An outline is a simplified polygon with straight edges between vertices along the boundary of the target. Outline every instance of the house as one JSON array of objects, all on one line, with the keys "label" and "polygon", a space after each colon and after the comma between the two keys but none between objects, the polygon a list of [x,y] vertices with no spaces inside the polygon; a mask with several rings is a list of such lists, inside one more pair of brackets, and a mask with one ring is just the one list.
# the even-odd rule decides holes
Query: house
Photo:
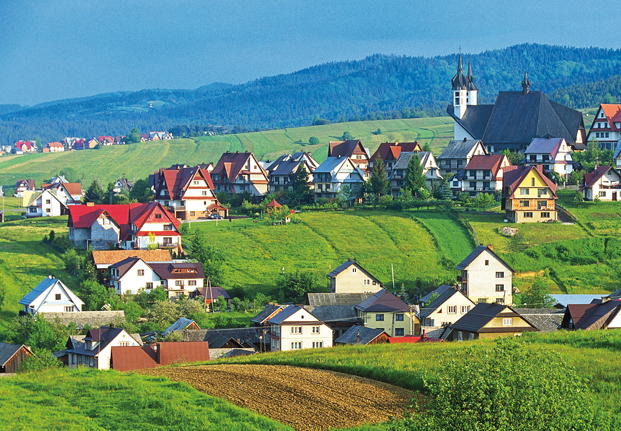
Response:
[{"label": "house", "polygon": [[523,318],[533,325],[541,332],[553,332],[559,330],[565,313],[565,311],[554,308],[549,308],[545,309],[541,308],[514,308],[514,310]]},{"label": "house", "polygon": [[544,173],[556,172],[562,178],[568,179],[571,173],[574,169],[574,163],[571,154],[571,149],[567,144],[563,138],[534,138],[524,153],[525,155],[525,166],[531,166],[542,165]]},{"label": "house", "polygon": [[454,323],[471,310],[476,305],[473,301],[465,295],[456,287],[444,285],[440,287],[448,287],[440,290],[442,293],[436,298],[430,302],[420,311],[420,318],[422,328],[428,331],[430,327],[435,327],[448,326]]},{"label": "house", "polygon": [[423,174],[426,178],[426,183],[427,187],[432,187],[434,183],[436,183],[442,179],[435,159],[432,153],[420,151],[421,152],[401,152],[398,159],[392,168],[391,174],[387,176],[391,186],[392,195],[397,198],[400,194],[400,191],[405,187],[405,179],[407,168],[412,157],[416,156],[420,159],[420,163],[423,168]]},{"label": "house", "polygon": [[105,326],[120,324],[125,322],[125,314],[124,310],[111,310],[109,311],[102,310],[98,311],[85,311],[63,312],[42,312],[41,315],[45,318],[52,321],[58,320],[64,327],[74,324],[76,329],[80,330],[86,327],[95,328]]},{"label": "house", "polygon": [[169,297],[178,297],[182,294],[192,296],[196,295],[197,289],[203,287],[203,281],[205,277],[201,264],[197,262],[154,262],[148,263],[137,257],[129,257],[110,266],[110,284],[119,295],[130,294],[136,294],[141,288],[149,291],[156,287],[161,286],[167,291]]},{"label": "house", "polygon": [[95,268],[102,273],[106,271],[111,265],[130,257],[136,257],[141,259],[145,262],[170,262],[171,260],[170,251],[166,249],[157,249],[155,250],[93,250],[92,257]]},{"label": "house", "polygon": [[102,327],[98,329],[90,329],[87,334],[83,339],[83,343],[75,348],[66,350],[68,366],[71,368],[76,368],[82,366],[103,370],[111,368],[111,351],[112,347],[119,346],[127,347],[132,346],[142,346],[142,341],[133,337],[122,328],[108,327]]},{"label": "house", "polygon": [[354,307],[359,318],[365,326],[372,328],[379,328],[383,330],[390,336],[395,336],[414,335],[419,333],[420,322],[414,311],[414,309],[393,294],[384,289],[382,289]]},{"label": "house", "polygon": [[454,119],[454,140],[482,140],[489,153],[499,154],[502,150],[524,151],[534,138],[563,138],[568,144],[578,148],[585,148],[586,135],[583,117],[580,112],[552,101],[541,91],[530,91],[530,81],[525,73],[522,83],[522,91],[500,91],[493,105],[478,105],[478,90],[474,84],[471,67],[469,64],[467,77],[463,73],[461,55],[459,55],[457,74],[452,79],[451,99],[453,103],[448,106],[447,113]]},{"label": "house", "polygon": [[22,345],[17,345],[1,342],[0,343],[0,374],[16,373],[26,358],[34,356],[29,347]]},{"label": "house", "polygon": [[115,141],[115,138],[112,136],[99,136],[97,139],[98,143],[102,145],[103,146],[107,146],[114,145]]},{"label": "house", "polygon": [[133,185],[133,182],[131,182],[124,177],[118,179],[114,182],[113,191],[116,195],[119,195],[124,192],[128,192],[132,189]]},{"label": "house", "polygon": [[371,157],[369,163],[371,171],[377,158],[381,158],[385,165],[387,176],[390,176],[393,168],[399,157],[402,152],[421,152],[422,148],[417,141],[413,142],[405,142],[401,143],[397,142],[392,143],[388,142],[381,143],[379,147]]},{"label": "house", "polygon": [[382,329],[368,327],[356,325],[351,327],[344,333],[335,340],[335,345],[362,345],[381,344],[388,343],[388,334]]},{"label": "house", "polygon": [[29,218],[37,217],[56,216],[66,215],[68,212],[68,207],[61,196],[60,198],[57,189],[48,189],[38,192],[24,192],[24,204],[27,209],[26,216]]},{"label": "house", "polygon": [[65,150],[65,148],[63,144],[59,142],[49,142],[47,146],[49,152],[64,152]]},{"label": "house", "polygon": [[317,306],[303,305],[304,309],[311,313],[316,318],[326,324],[332,331],[334,341],[346,332],[351,327],[360,323],[360,320],[356,311],[353,305],[323,305]]},{"label": "house", "polygon": [[605,295],[599,294],[551,294],[551,296],[555,302],[554,307],[558,309],[565,309],[571,304],[589,304],[595,302],[601,301],[604,296]]},{"label": "house", "polygon": [[[503,155],[479,155],[472,157],[464,169],[461,179],[461,191],[466,193],[470,196],[473,197],[481,193],[494,193],[502,190],[504,172],[505,168],[512,165],[508,158]],[[458,178],[454,178],[454,182]]]},{"label": "house", "polygon": [[479,303],[469,312],[462,317],[451,326],[451,331],[447,338],[448,341],[458,341],[495,338],[501,336],[519,336],[525,332],[539,332],[537,328],[519,314],[510,306],[496,303]]},{"label": "house", "polygon": [[443,151],[437,159],[438,166],[442,177],[449,177],[454,174],[456,174],[467,166],[471,158],[478,155],[487,155],[489,154],[482,142],[479,140],[470,140],[464,139],[462,140],[452,140]]},{"label": "house", "polygon": [[66,205],[77,205],[81,204],[81,200],[84,195],[84,191],[82,190],[81,183],[75,182],[68,182],[53,182],[49,184],[46,183],[42,184],[42,190],[50,190],[54,191],[57,197]]},{"label": "house", "polygon": [[179,332],[182,336],[184,342],[208,341],[210,348],[210,355],[211,359],[216,359],[225,355],[236,349],[242,349],[253,353],[256,351],[264,352],[269,350],[269,327],[251,327],[247,328],[206,329],[193,330],[187,329]]},{"label": "house", "polygon": [[267,323],[268,320],[287,307],[287,305],[281,305],[269,303],[256,315],[251,319],[251,322],[254,327],[260,327],[269,326]]},{"label": "house", "polygon": [[328,158],[348,158],[351,160],[355,167],[359,168],[364,174],[363,176],[365,180],[369,177],[369,171],[370,156],[368,150],[362,144],[360,140],[347,140],[343,141],[329,141]]},{"label": "house", "polygon": [[37,313],[56,312],[73,312],[82,311],[83,301],[63,283],[58,279],[49,276],[42,281],[32,290],[21,299],[18,303],[24,307],[19,314],[37,315]]},{"label": "house", "polygon": [[586,330],[609,329],[617,329],[621,328],[621,301],[605,298],[601,300],[596,300],[589,304],[568,304],[562,320],[561,327],[565,329],[581,329]]},{"label": "house", "polygon": [[26,179],[28,180],[21,180],[17,181],[15,188],[16,190],[15,194],[12,196],[17,197],[23,197],[25,191],[34,191],[36,190],[35,181],[31,179]]},{"label": "house", "polygon": [[415,336],[393,337],[388,337],[388,344],[423,343],[428,343],[443,342],[445,339],[439,338],[428,337],[424,331],[421,336]]},{"label": "house", "polygon": [[209,172],[200,168],[200,166],[191,167],[176,165],[169,168],[161,169],[153,174],[154,200],[159,202],[179,219],[184,220],[194,220],[200,218],[205,218],[213,214],[218,214],[224,217],[228,216],[228,210],[220,205],[216,196],[213,182]]},{"label": "house", "polygon": [[503,260],[498,255],[494,253],[492,245],[484,246],[482,245],[477,247],[455,268],[462,273],[457,277],[461,285],[461,292],[475,303],[488,302],[500,304],[513,304],[512,288],[512,276],[515,271]]},{"label": "house", "polygon": [[37,145],[35,141],[27,141],[19,140],[21,141],[17,141],[14,145],[16,151],[21,151],[22,153],[26,153],[30,152],[35,153],[37,152]]},{"label": "house", "polygon": [[196,295],[200,295],[203,299],[205,306],[208,307],[211,303],[215,302],[218,298],[222,297],[226,300],[227,308],[230,308],[231,304],[231,298],[226,289],[222,287],[208,286],[203,286],[196,289]]},{"label": "house", "polygon": [[157,247],[181,250],[181,236],[178,230],[180,222],[158,202],[140,203],[120,205],[96,205],[89,203],[85,205],[69,205],[69,217],[68,221],[69,233],[69,239],[75,247],[85,249],[90,245],[94,250],[108,249],[113,246],[125,249],[148,249],[151,233],[154,243]]},{"label": "house", "polygon": [[230,193],[240,193],[247,192],[252,196],[261,196],[267,194],[269,179],[267,173],[261,166],[253,154],[248,152],[242,153],[237,152],[235,153],[226,152],[222,156],[211,173],[211,177],[215,186],[216,192],[224,191]]},{"label": "house", "polygon": [[420,298],[419,301],[420,302],[422,307],[424,307],[428,305],[434,300],[441,295],[446,291],[453,288],[452,286],[446,285],[440,285],[439,287]]},{"label": "house", "polygon": [[333,334],[331,329],[323,322],[319,320],[312,314],[306,310],[301,306],[290,305],[267,321],[270,326],[269,334],[271,351],[284,351],[314,348],[332,347],[333,343]]},{"label": "house", "polygon": [[153,132],[149,132],[149,140],[154,141],[169,140],[173,139],[173,137],[171,133],[166,131],[157,131]]},{"label": "house", "polygon": [[201,329],[196,322],[192,320],[185,317],[180,317],[179,319],[167,328],[161,333],[162,336],[166,336],[174,331],[180,331],[188,329]]},{"label": "house", "polygon": [[349,260],[339,266],[326,275],[329,280],[329,287],[332,293],[374,293],[384,288],[382,283],[361,266],[356,260]]},{"label": "house", "polygon": [[589,142],[593,141],[597,142],[602,149],[614,149],[621,138],[621,104],[600,104],[599,108],[594,117],[594,120],[589,131],[585,142]]},{"label": "house", "polygon": [[600,166],[590,173],[585,173],[583,183],[579,189],[582,193],[585,200],[592,201],[596,199],[603,201],[614,201],[621,200],[621,173],[616,169],[610,166]]},{"label": "house", "polygon": [[370,292],[366,293],[306,293],[307,300],[307,304],[311,306],[334,305],[348,305],[353,306],[363,301],[373,294],[375,292]]},{"label": "house", "polygon": [[355,196],[356,196],[365,182],[365,174],[349,157],[329,157],[313,172],[315,200],[322,198],[336,198],[346,185]]},{"label": "house", "polygon": [[558,219],[556,207],[556,186],[544,173],[541,165],[535,166],[508,166],[504,170],[501,208],[506,211],[507,219],[515,223],[549,221],[553,221]]},{"label": "house", "polygon": [[279,163],[275,169],[268,171],[269,182],[268,186],[270,194],[282,191],[292,190],[296,175],[301,166],[304,166],[307,172],[309,173],[308,178],[309,185],[313,188],[313,171],[317,167],[301,159],[297,160],[291,159]]},{"label": "house", "polygon": [[[93,149],[97,147],[101,142],[97,139],[96,138],[92,138],[87,142],[85,142],[82,149]],[[77,148],[75,149],[79,149],[81,148]]]},{"label": "house", "polygon": [[208,342],[159,342],[146,346],[113,346],[111,349],[111,368],[117,371],[128,371],[155,368],[159,366],[202,361],[208,361],[210,358],[210,351]]}]

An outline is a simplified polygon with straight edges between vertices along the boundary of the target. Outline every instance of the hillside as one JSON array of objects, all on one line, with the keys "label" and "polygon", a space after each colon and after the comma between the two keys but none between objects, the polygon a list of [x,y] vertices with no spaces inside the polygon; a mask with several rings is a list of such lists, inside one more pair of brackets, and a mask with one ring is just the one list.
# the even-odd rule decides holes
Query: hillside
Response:
[{"label": "hillside", "polygon": [[[82,181],[85,187],[97,176],[104,184],[125,175],[129,179],[145,178],[160,168],[179,163],[195,164],[209,162],[216,163],[224,151],[252,151],[260,160],[275,159],[278,155],[302,150],[311,152],[320,163],[327,157],[327,147],[330,140],[339,140],[346,130],[374,152],[382,141],[399,141],[403,142],[417,140],[423,145],[428,142],[437,154],[446,146],[453,135],[453,122],[449,117],[430,118],[374,121],[343,123],[231,135],[219,135],[199,138],[149,142],[132,145],[102,147],[98,149],[69,152],[0,157],[0,184],[7,188],[13,188],[18,180],[25,178],[35,179],[37,185],[58,174],[61,169],[70,167],[76,172],[78,180]],[[311,136],[317,137],[321,143],[315,146],[307,145]],[[381,134],[374,134],[380,128]]]},{"label": "hillside", "polygon": [[[0,116],[0,143],[7,144],[20,139],[33,139],[38,135],[43,141],[59,140],[66,136],[90,137],[105,134],[124,135],[135,126],[143,131],[168,129],[180,124],[243,126],[252,129],[309,125],[316,116],[335,122],[342,119],[406,118],[428,115],[443,115],[450,100],[450,80],[456,71],[457,54],[431,58],[376,55],[358,61],[336,62],[320,65],[289,74],[267,77],[239,85],[214,84],[193,90],[144,90],[137,92],[120,92],[48,103],[6,113]],[[575,85],[588,85],[617,76],[621,65],[621,51],[595,48],[577,48],[530,44],[524,44],[477,54],[464,54],[464,60],[472,62],[480,103],[492,103],[498,91],[519,89],[524,72],[528,72],[533,89],[555,94],[554,99],[580,108],[601,102],[596,95],[586,100],[580,95],[553,93]],[[617,87],[610,86],[610,98],[621,99]]]}]

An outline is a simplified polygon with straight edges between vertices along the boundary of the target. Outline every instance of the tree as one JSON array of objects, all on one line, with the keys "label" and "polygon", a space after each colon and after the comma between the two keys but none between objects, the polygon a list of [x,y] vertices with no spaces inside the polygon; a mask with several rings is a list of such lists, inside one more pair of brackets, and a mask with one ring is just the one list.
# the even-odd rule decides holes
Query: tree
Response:
[{"label": "tree", "polygon": [[354,137],[349,131],[345,131],[342,136],[342,140],[353,140],[354,138]]},{"label": "tree", "polygon": [[87,304],[87,308],[92,311],[96,311],[101,310],[104,305],[117,302],[118,299],[115,293],[111,293],[105,286],[92,279],[82,280],[80,286],[80,290],[85,303]]},{"label": "tree", "polygon": [[166,325],[170,325],[181,317],[177,304],[166,299],[166,300],[155,303],[153,307],[146,313],[149,320],[157,323],[163,326]]},{"label": "tree", "polygon": [[345,184],[341,188],[338,193],[337,198],[338,201],[341,206],[348,206],[351,201],[355,199],[357,194],[356,190],[352,189],[349,185]]},{"label": "tree", "polygon": [[390,193],[390,183],[388,179],[386,174],[385,165],[381,157],[378,157],[374,163],[373,169],[371,173],[371,176],[367,184],[368,190],[371,193],[373,193],[379,196]]},{"label": "tree", "polygon": [[321,287],[318,284],[316,276],[311,272],[299,272],[297,271],[293,273],[287,273],[280,275],[277,281],[277,286],[284,294],[286,299],[297,301],[303,299],[305,294],[315,292]]},{"label": "tree", "polygon": [[227,307],[227,303],[226,299],[222,296],[220,296],[212,303],[213,305],[213,309],[219,311],[225,311]]},{"label": "tree", "polygon": [[450,181],[448,176],[445,176],[442,180],[441,185],[440,183],[442,201],[443,200],[445,200],[449,201],[453,199],[453,194],[450,187]]},{"label": "tree", "polygon": [[98,179],[94,179],[90,186],[88,188],[84,195],[83,200],[84,203],[91,202],[97,204],[101,204],[106,202],[107,194],[100,183]]},{"label": "tree", "polygon": [[29,356],[23,361],[18,370],[18,373],[30,372],[35,371],[40,371],[51,368],[61,368],[63,365],[61,361],[53,355],[52,351],[45,349],[33,348],[33,356]]},{"label": "tree", "polygon": [[499,338],[491,351],[481,346],[472,346],[462,350],[458,358],[446,355],[433,381],[425,383],[432,398],[422,410],[406,418],[403,422],[393,425],[393,430],[456,431],[528,430],[533,431],[597,430],[602,428],[598,425],[586,384],[571,366],[557,353],[543,347],[508,338]]},{"label": "tree", "polygon": [[320,144],[320,140],[316,137],[312,136],[313,137],[310,137],[308,142],[309,142],[310,145],[318,145]]},{"label": "tree", "polygon": [[153,197],[153,193],[149,184],[147,180],[143,179],[138,179],[134,184],[132,188],[129,193],[129,198],[138,202],[143,203],[150,202]]},{"label": "tree", "polygon": [[221,252],[215,247],[211,245],[209,239],[205,233],[202,233],[188,239],[186,248],[191,258],[195,259],[202,264],[203,270],[206,277],[210,279],[212,285],[216,286],[222,284],[223,280],[223,263],[224,259]]},{"label": "tree", "polygon": [[78,174],[77,173],[74,168],[70,167],[66,167],[62,169],[61,169],[59,173],[59,176],[64,176],[67,181],[70,182],[78,182],[79,178]]},{"label": "tree", "polygon": [[508,149],[505,149],[500,152],[501,155],[505,155],[508,158],[512,165],[519,165],[523,163],[525,157],[523,153],[519,151],[512,151]]},{"label": "tree", "polygon": [[431,152],[431,147],[429,143],[430,142],[427,142],[423,145],[422,150],[422,151],[427,152]]},{"label": "tree", "polygon": [[147,249],[150,250],[156,250],[158,249],[158,245],[155,234],[151,232],[149,232],[148,237]]},{"label": "tree", "polygon": [[305,163],[301,162],[295,174],[293,181],[292,190],[290,194],[291,198],[290,199],[298,204],[304,203],[311,202],[313,197],[313,193],[310,187],[309,176]]},{"label": "tree", "polygon": [[410,159],[407,166],[405,175],[404,184],[404,189],[411,191],[413,195],[418,195],[420,190],[426,188],[426,179],[423,173],[424,168],[421,164],[418,156],[415,153]]},{"label": "tree", "polygon": [[131,144],[140,143],[141,141],[140,133],[138,129],[134,127],[130,132],[129,134],[125,136],[124,141],[127,144]]},{"label": "tree", "polygon": [[552,308],[555,302],[553,298],[549,295],[550,291],[548,282],[545,278],[539,277],[532,286],[521,295],[520,300],[521,303],[537,307],[538,308]]}]

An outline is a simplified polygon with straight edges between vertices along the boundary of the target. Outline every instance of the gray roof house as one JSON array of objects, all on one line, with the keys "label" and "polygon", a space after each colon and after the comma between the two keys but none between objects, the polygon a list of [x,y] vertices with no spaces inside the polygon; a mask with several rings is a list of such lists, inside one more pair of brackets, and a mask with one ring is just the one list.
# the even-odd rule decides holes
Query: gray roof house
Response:
[{"label": "gray roof house", "polygon": [[381,342],[387,342],[388,335],[384,330],[377,328],[371,328],[357,325],[349,328],[348,330],[335,340],[335,344],[364,345],[375,344]]},{"label": "gray roof house", "polygon": [[439,156],[437,158],[438,167],[442,176],[453,173],[465,168],[468,164],[471,158],[475,155],[485,155],[489,154],[481,140],[452,140]]},{"label": "gray roof house", "polygon": [[357,191],[365,182],[365,173],[348,157],[328,157],[324,162],[313,171],[315,198],[335,198],[344,186],[348,186],[352,191]]}]

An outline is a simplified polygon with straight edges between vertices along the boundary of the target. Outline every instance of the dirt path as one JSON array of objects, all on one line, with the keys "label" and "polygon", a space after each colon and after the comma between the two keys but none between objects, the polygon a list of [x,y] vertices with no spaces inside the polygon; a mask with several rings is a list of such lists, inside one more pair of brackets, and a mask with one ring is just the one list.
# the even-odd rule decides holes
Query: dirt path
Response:
[{"label": "dirt path", "polygon": [[164,375],[174,381],[184,381],[199,390],[213,396],[224,398],[232,403],[291,426],[297,430],[325,430],[333,427],[340,428],[351,427],[365,423],[374,423],[386,421],[391,416],[400,417],[409,401],[414,395],[411,391],[387,384],[367,379],[335,372],[287,366],[257,365],[214,365],[212,366],[184,367],[144,370],[139,373],[153,375]]}]

